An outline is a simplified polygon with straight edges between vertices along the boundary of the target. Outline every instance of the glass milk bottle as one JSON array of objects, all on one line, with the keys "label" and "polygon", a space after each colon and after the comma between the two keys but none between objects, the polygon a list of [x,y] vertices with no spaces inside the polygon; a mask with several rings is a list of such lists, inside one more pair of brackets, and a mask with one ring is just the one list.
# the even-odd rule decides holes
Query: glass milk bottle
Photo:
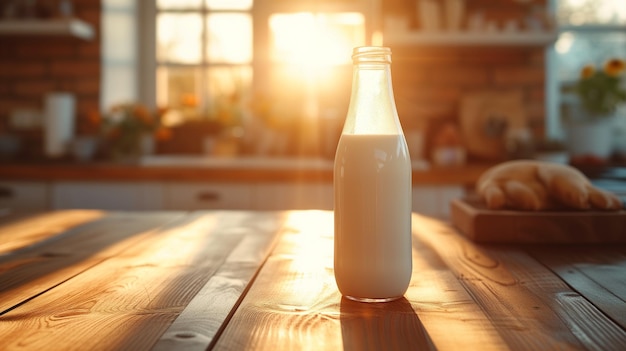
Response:
[{"label": "glass milk bottle", "polygon": [[358,47],[353,50],[353,71],[352,92],[348,113],[335,155],[334,172],[334,214],[335,218],[334,265],[335,279],[341,294],[349,299],[366,302],[381,302],[394,300],[403,296],[408,287],[412,272],[411,217],[411,164],[407,146],[396,109],[391,80],[391,49],[384,47]]}]

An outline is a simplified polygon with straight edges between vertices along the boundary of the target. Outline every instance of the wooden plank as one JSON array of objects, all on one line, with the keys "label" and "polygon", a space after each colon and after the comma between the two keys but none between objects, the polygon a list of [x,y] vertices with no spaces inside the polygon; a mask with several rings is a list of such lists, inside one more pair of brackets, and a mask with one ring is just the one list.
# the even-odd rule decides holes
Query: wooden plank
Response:
[{"label": "wooden plank", "polygon": [[[562,269],[560,258],[584,275],[589,288],[611,291],[618,314],[623,314],[625,247],[582,247],[570,256],[558,256],[571,248],[478,245],[459,235],[450,225],[414,214],[413,277],[405,298],[388,304],[361,304],[340,298],[333,277],[333,220],[331,211],[290,211],[284,220],[280,213],[242,212],[207,212],[191,214],[111,214],[39,245],[30,245],[0,258],[0,294],[5,283],[20,279],[19,268],[24,265],[37,272],[13,289],[16,293],[27,287],[38,287],[40,292],[0,313],[0,336],[0,349],[82,348],[87,349],[204,349],[237,350],[316,349],[434,349],[445,350],[472,349],[626,349],[625,329],[606,316],[591,297],[579,295],[547,268],[537,253],[549,256],[552,250],[558,254],[552,265]],[[246,286],[276,239],[276,244],[246,293]],[[48,284],[62,275],[67,277],[53,285]],[[154,223],[169,223],[165,228]]]},{"label": "wooden plank", "polygon": [[152,350],[205,350],[211,342],[224,322],[242,296],[249,283],[264,261],[272,247],[269,243],[275,241],[283,221],[282,216],[271,215],[277,219],[269,221],[265,218],[249,219],[246,225],[249,230],[238,246],[234,249],[215,273],[207,282],[163,335]]},{"label": "wooden plank", "polygon": [[259,273],[250,289],[220,336],[211,346],[220,350],[336,350],[340,349],[353,350],[381,349],[392,350],[466,349],[501,350],[507,347],[487,317],[454,276],[449,273],[436,255],[424,251],[424,246],[415,243],[413,252],[414,266],[412,281],[405,298],[390,303],[378,304],[358,303],[342,298],[336,287],[333,274],[333,211],[290,211],[287,225],[276,247]]},{"label": "wooden plank", "polygon": [[289,216],[276,247],[268,258],[239,307],[221,335],[211,347],[221,350],[319,350],[328,349],[339,350],[342,346],[340,323],[340,304],[341,298],[335,286],[334,279],[328,272],[332,272],[332,230],[329,226],[328,214],[323,212],[289,212]]},{"label": "wooden plank", "polygon": [[[579,338],[584,347],[591,350],[626,349],[626,332],[598,308],[589,302],[585,297],[574,291],[560,279],[554,279],[553,272],[546,271],[544,266],[526,253],[512,254],[520,259],[510,260],[512,255],[510,250],[494,250],[493,256],[501,260],[506,258],[509,267],[516,277],[529,291],[534,292],[545,305],[550,307],[559,318],[566,323],[571,332]],[[624,311],[624,304],[617,308]],[[543,278],[542,274],[549,276],[547,280]]]},{"label": "wooden plank", "polygon": [[[58,220],[59,229],[50,228],[49,233],[55,236],[36,244],[32,244],[17,251],[0,256],[0,314],[29,299],[65,281],[131,246],[141,240],[153,230],[181,216],[181,213],[108,213],[103,217],[83,223],[72,228],[66,228],[71,223],[78,223],[98,213],[63,211],[51,217],[43,217],[42,223],[49,224]],[[32,229],[33,236],[25,235],[30,240],[39,235],[41,228],[36,228],[36,222]],[[29,220],[16,226],[28,226]],[[66,231],[57,234],[61,229]],[[25,229],[26,234],[31,232]]]},{"label": "wooden plank", "polygon": [[530,248],[531,255],[561,277],[565,282],[625,329],[626,328],[626,246],[610,246],[581,247],[577,246],[560,249],[552,248]]},{"label": "wooden plank", "polygon": [[474,198],[456,199],[451,202],[451,219],[453,224],[465,235],[474,241],[484,243],[605,243],[609,242],[626,243],[626,210],[614,211],[526,211],[500,210],[489,210],[478,200]]},{"label": "wooden plank", "polygon": [[[188,215],[160,230],[153,233],[114,256],[69,279],[59,286],[0,316],[0,335],[12,335],[0,340],[0,349],[24,348],[29,349],[44,349],[52,345],[59,349],[70,349],[80,345],[80,349],[120,349],[138,350],[151,348],[172,322],[247,236],[253,234],[264,236],[269,240],[256,242],[260,246],[267,245],[275,231],[257,232],[257,221],[276,221],[275,216],[268,215],[262,216],[247,212],[230,213],[220,212],[210,212]],[[102,235],[114,234],[105,230]]]},{"label": "wooden plank", "polygon": [[435,251],[428,247],[419,237],[414,224],[413,234],[413,273],[410,287],[405,295],[419,316],[430,338],[438,350],[505,350],[509,347],[481,306],[475,302],[473,296],[466,290],[464,286],[448,268]]},{"label": "wooden plank", "polygon": [[415,215],[415,219],[420,228],[418,236],[424,243],[437,252],[452,272],[458,277],[489,317],[511,349],[582,349],[623,349],[626,345],[626,332],[569,287],[550,271],[519,248],[512,246],[486,246],[476,245],[457,233],[453,228],[444,223]]},{"label": "wooden plank", "polygon": [[54,237],[59,234],[73,227],[93,221],[104,216],[104,212],[92,210],[70,210],[64,211],[37,213],[26,213],[18,215],[7,216],[0,223],[0,256],[16,251]]}]

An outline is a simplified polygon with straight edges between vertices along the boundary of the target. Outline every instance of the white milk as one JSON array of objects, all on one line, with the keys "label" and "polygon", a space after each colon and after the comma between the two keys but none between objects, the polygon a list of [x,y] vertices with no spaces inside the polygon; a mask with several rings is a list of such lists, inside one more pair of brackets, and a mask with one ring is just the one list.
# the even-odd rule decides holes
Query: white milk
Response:
[{"label": "white milk", "polygon": [[411,165],[403,135],[364,135],[342,134],[336,152],[334,173],[335,247],[334,265],[336,282],[343,296],[359,300],[390,300],[401,297],[407,290],[412,272],[411,219]]}]

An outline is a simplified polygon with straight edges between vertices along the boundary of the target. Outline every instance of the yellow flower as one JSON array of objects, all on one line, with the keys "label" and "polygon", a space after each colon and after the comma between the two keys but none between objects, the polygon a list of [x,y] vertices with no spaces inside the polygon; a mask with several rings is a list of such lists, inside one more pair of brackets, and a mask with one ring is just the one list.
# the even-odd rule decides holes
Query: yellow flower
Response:
[{"label": "yellow flower", "polygon": [[608,75],[614,77],[615,77],[621,74],[626,68],[626,63],[622,60],[615,58],[614,58],[607,61],[604,66],[604,72]]},{"label": "yellow flower", "polygon": [[594,65],[588,64],[583,67],[581,71],[581,77],[582,79],[586,79],[591,77],[594,75],[595,71],[596,70]]},{"label": "yellow flower", "polygon": [[591,65],[586,65],[581,71],[581,78],[575,85],[573,91],[577,94],[584,109],[592,116],[612,116],[618,107],[626,102],[626,91],[622,85],[619,75],[626,70],[626,64],[624,60],[617,58],[612,58],[605,63],[600,70]]}]

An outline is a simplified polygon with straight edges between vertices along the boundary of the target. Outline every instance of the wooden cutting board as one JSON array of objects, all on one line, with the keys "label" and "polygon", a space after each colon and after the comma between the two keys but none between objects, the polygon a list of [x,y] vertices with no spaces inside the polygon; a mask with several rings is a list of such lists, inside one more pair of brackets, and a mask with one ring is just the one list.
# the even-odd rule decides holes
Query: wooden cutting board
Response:
[{"label": "wooden cutting board", "polygon": [[454,199],[451,203],[451,220],[453,224],[460,232],[474,241],[486,243],[602,243],[626,243],[626,211],[525,211],[503,210],[490,210],[477,198]]}]

